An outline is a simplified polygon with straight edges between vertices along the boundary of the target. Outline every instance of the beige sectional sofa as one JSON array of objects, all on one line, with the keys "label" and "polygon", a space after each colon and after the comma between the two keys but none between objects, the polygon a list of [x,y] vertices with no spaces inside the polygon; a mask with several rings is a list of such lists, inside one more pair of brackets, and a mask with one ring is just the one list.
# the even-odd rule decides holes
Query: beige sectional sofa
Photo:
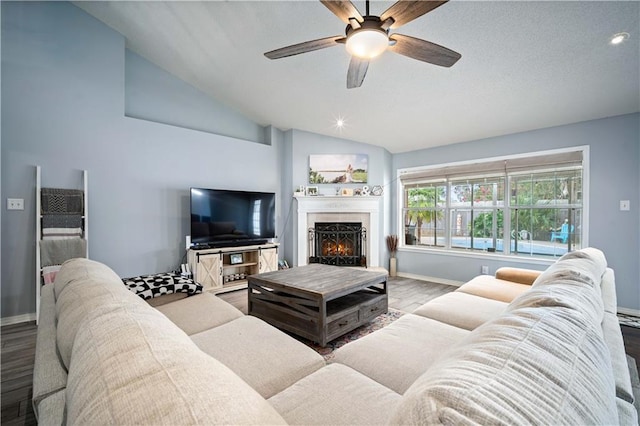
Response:
[{"label": "beige sectional sofa", "polygon": [[502,268],[494,277],[482,276],[404,316],[384,328],[339,348],[330,364],[310,348],[257,318],[247,316],[210,293],[193,296],[153,308],[124,287],[118,276],[103,264],[79,258],[65,263],[53,284],[43,287],[34,374],[33,405],[40,424],[488,424],[637,424],[637,412],[633,405],[633,391],[619,325],[616,318],[615,281],[602,253],[593,248],[567,254],[543,273]]}]

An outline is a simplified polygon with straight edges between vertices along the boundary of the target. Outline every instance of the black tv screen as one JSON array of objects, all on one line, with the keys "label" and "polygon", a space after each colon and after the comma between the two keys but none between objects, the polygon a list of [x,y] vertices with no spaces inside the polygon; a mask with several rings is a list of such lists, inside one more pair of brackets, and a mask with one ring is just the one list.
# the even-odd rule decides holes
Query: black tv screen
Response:
[{"label": "black tv screen", "polygon": [[196,246],[222,247],[248,245],[265,243],[269,238],[275,238],[275,194],[271,193],[197,188],[191,188],[190,195],[191,223],[191,243]]}]

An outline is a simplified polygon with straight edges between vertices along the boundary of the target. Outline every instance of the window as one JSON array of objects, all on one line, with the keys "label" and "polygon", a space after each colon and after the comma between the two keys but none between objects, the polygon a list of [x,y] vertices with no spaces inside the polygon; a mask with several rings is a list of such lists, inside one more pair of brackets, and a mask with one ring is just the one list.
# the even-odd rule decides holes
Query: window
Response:
[{"label": "window", "polygon": [[583,158],[586,148],[570,151],[562,150],[470,163],[452,164],[399,171],[404,240],[403,247],[426,248],[483,253],[497,253],[518,256],[557,257],[569,251],[581,248],[584,240],[583,177]]}]

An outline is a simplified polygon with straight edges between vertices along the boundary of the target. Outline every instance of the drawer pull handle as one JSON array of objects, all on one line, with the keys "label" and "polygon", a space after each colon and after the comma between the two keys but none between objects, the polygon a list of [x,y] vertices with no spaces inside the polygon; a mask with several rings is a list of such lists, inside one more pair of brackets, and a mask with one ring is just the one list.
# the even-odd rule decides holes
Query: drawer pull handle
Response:
[{"label": "drawer pull handle", "polygon": [[378,308],[380,307],[375,307],[374,309],[373,307],[370,311],[370,312],[374,312],[380,309]]},{"label": "drawer pull handle", "polygon": [[346,326],[348,323],[348,321],[346,321],[344,322],[338,323],[338,326],[341,327]]}]

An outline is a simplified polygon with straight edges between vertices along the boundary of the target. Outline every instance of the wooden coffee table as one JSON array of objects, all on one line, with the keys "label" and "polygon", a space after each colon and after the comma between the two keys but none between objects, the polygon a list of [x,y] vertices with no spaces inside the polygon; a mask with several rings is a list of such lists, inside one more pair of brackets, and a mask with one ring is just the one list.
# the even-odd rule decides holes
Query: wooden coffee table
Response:
[{"label": "wooden coffee table", "polygon": [[388,306],[387,283],[387,271],[374,271],[318,264],[311,264],[305,266],[248,276],[248,313],[264,320],[277,327],[325,346],[330,341],[354,329],[381,314],[387,312]]}]

